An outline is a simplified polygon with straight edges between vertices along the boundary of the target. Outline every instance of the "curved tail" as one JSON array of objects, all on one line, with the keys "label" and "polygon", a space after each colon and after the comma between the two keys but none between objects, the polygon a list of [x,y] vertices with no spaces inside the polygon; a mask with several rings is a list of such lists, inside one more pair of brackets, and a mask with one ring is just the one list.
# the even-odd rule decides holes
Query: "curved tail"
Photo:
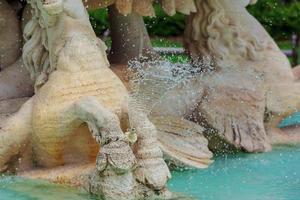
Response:
[{"label": "curved tail", "polygon": [[155,125],[158,131],[158,139],[160,146],[164,153],[167,160],[173,162],[177,165],[183,165],[191,167],[200,168],[207,168],[213,161],[211,160],[213,155],[208,148],[208,140],[202,135],[203,128],[197,124],[187,120],[174,117],[170,116],[159,117],[151,118],[151,120]]}]

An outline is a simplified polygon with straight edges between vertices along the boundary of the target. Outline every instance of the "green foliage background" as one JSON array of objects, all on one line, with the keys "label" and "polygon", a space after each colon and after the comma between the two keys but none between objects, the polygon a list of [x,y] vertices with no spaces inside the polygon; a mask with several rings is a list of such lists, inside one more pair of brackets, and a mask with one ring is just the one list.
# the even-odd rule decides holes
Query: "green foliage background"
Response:
[{"label": "green foliage background", "polygon": [[[256,17],[274,38],[278,40],[290,40],[290,35],[294,32],[300,35],[300,0],[258,0],[257,4],[248,8],[249,12]],[[156,14],[156,18],[145,17],[145,23],[149,33],[152,36],[160,36],[165,37],[182,35],[184,30],[185,22],[185,16],[181,14],[177,14],[171,17],[167,16],[160,7],[159,5],[155,5]],[[92,24],[97,34],[100,34],[109,27],[107,9],[100,9],[98,10],[89,11]]]},{"label": "green foliage background", "polygon": [[89,10],[89,13],[90,21],[96,34],[99,35],[105,31],[105,30],[109,28],[108,16],[108,12],[107,9],[99,9],[95,10]]},{"label": "green foliage background", "polygon": [[254,6],[249,6],[248,11],[257,18],[273,37],[277,40],[286,40],[290,39],[292,32],[296,33],[300,36],[300,1],[298,0],[258,0],[258,3]]}]

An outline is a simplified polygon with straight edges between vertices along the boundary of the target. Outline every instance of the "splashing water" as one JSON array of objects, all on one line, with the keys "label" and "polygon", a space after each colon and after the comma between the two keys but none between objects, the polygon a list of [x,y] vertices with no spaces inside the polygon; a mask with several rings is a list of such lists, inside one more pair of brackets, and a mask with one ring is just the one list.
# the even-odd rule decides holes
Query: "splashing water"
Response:
[{"label": "splashing water", "polygon": [[135,60],[130,61],[129,65],[129,69],[131,72],[130,84],[132,89],[131,94],[131,100],[135,102],[133,107],[148,114],[154,106],[157,103],[161,100],[165,93],[173,89],[177,86],[186,84],[194,78],[203,74],[203,72],[211,72],[213,69],[212,65],[213,65],[212,59],[210,57],[206,57],[198,60],[197,62],[189,64],[183,64],[179,63],[175,64],[167,61],[142,61],[142,62]]}]

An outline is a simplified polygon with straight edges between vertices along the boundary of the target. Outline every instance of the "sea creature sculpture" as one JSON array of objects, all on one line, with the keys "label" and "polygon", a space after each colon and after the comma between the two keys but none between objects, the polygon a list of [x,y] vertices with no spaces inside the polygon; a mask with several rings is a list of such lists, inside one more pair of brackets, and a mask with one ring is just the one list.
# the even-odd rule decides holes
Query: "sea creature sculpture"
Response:
[{"label": "sea creature sculpture", "polygon": [[[174,117],[192,121],[201,126],[204,134],[209,141],[209,149],[219,151],[238,149],[250,152],[263,152],[271,150],[271,145],[281,143],[300,143],[300,138],[297,127],[291,129],[279,129],[278,125],[282,119],[298,111],[300,107],[300,84],[292,69],[288,60],[262,26],[249,14],[245,8],[249,3],[255,3],[255,1],[215,0],[200,0],[195,2],[198,11],[188,16],[185,37],[185,45],[191,56],[192,62],[188,65],[179,67],[173,66],[167,66],[163,63],[137,64],[143,67],[135,75],[137,79],[133,78],[133,89],[136,97],[148,95],[148,99],[140,99],[141,102],[153,101],[147,109],[149,117],[159,130],[163,120],[152,120],[159,117],[169,122]],[[163,132],[159,132],[159,138],[162,148],[166,150],[172,139]],[[169,84],[169,80],[177,80],[179,76],[181,81]],[[168,129],[167,133],[173,132]],[[167,74],[165,68],[169,69]]]},{"label": "sea creature sculpture", "polygon": [[131,71],[130,82],[131,98],[134,103],[132,104],[135,109],[146,114],[149,119],[154,123],[158,131],[158,139],[160,146],[164,153],[170,165],[181,166],[186,166],[200,168],[207,168],[211,163],[212,154],[208,148],[208,142],[203,133],[204,130],[202,126],[185,118],[192,113],[199,100],[194,98],[203,94],[203,85],[198,81],[191,81],[194,73],[193,69],[188,65],[183,65],[179,66],[163,61],[147,61],[145,64],[138,61],[131,61],[129,66]]},{"label": "sea creature sculpture", "polygon": [[[207,139],[205,139],[202,133],[202,128],[197,124],[179,117],[180,118],[174,116],[172,119],[165,120],[156,118],[161,123],[158,129],[160,145],[164,152],[165,158],[169,157],[168,161],[173,161],[169,164],[181,165],[199,168],[206,168],[211,162],[212,154],[207,147]],[[142,16],[155,16],[153,5],[154,1],[150,0],[134,0],[130,1],[116,0],[112,0],[108,1],[104,0],[89,0],[84,3],[89,8],[94,8],[105,7],[114,4],[119,12],[124,15],[134,12]],[[169,15],[174,15],[177,11],[188,15],[196,11],[194,0],[161,0],[160,3],[164,11]],[[137,93],[133,91],[131,95],[130,106],[131,110],[139,111],[146,118],[150,117],[148,112],[151,106],[151,103],[155,103],[155,100],[154,96],[146,92]],[[121,72],[124,70],[119,70],[118,67],[113,66],[112,70],[123,80],[125,85],[129,85],[126,81],[126,73]],[[165,84],[166,88],[154,88],[158,91],[151,91],[156,95],[161,94],[169,89]],[[152,76],[150,82],[155,85],[155,80],[159,80],[156,77]],[[165,141],[164,145],[162,145],[161,141]],[[142,101],[147,99],[151,102]],[[132,116],[140,116],[136,114]],[[167,132],[171,130],[173,132]],[[131,90],[130,87],[127,88]]]},{"label": "sea creature sculpture", "polygon": [[[270,144],[283,143],[292,143],[299,142],[299,134],[284,132],[278,128],[279,122],[284,118],[298,111],[300,107],[300,83],[295,75],[287,58],[281,51],[274,41],[258,21],[248,13],[245,7],[250,3],[256,3],[256,1],[242,1],[224,0],[220,1],[212,0],[202,0],[196,2],[197,12],[188,17],[185,38],[186,48],[194,58],[205,56],[210,56],[214,59],[216,70],[215,74],[225,80],[223,80],[218,89],[207,94],[207,103],[199,107],[199,111],[206,114],[207,124],[217,129],[218,134],[230,143],[249,152],[262,151],[266,151],[270,149]],[[248,78],[249,82],[247,87],[257,85],[257,88],[253,87],[255,93],[247,98],[241,98],[242,94],[238,92],[227,95],[222,92],[219,95],[217,91],[228,91],[234,88],[240,87],[245,81],[237,75],[234,81],[226,78],[223,74],[231,66],[236,66],[242,78],[249,68],[254,72],[252,78]],[[245,102],[250,104],[259,105],[260,109],[244,109]],[[232,104],[227,104],[228,100],[237,98],[241,100]],[[213,85],[215,81],[207,79],[207,85]],[[233,114],[236,116],[234,120],[225,122]],[[233,83],[230,87],[225,87],[229,81]],[[234,106],[239,109],[233,109],[232,106]],[[250,119],[246,116],[251,116]],[[226,100],[223,98],[230,98]]]},{"label": "sea creature sculpture", "polygon": [[[87,13],[81,0],[28,0],[34,11],[34,15],[24,30],[26,42],[23,52],[24,63],[35,82],[35,95],[24,104],[19,111],[4,121],[0,129],[0,172],[9,171],[14,169],[25,170],[38,167],[46,169],[63,166],[96,162],[96,170],[91,174],[88,183],[91,192],[111,199],[132,199],[146,195],[166,192],[166,183],[170,176],[169,170],[162,157],[162,153],[157,143],[156,130],[152,123],[143,115],[132,109],[128,109],[128,93],[122,82],[118,78],[110,69],[105,52],[106,48],[103,42],[97,38],[90,24]],[[133,127],[135,131],[126,136],[125,131]]]}]

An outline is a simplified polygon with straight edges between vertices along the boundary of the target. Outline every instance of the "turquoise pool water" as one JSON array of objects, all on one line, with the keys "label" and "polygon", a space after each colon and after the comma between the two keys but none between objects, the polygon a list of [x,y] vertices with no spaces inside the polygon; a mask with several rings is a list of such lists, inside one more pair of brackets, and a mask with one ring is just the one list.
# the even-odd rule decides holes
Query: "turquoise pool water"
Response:
[{"label": "turquoise pool water", "polygon": [[40,181],[24,180],[19,178],[11,177],[2,177],[0,180],[0,200],[100,200],[100,199],[92,196],[83,191],[72,188],[59,185],[51,184],[45,181]]},{"label": "turquoise pool water", "polygon": [[226,156],[226,155],[217,157],[214,164],[209,168],[205,170],[194,170],[179,172],[173,172],[173,178],[169,184],[170,188],[175,191],[184,192],[203,200],[300,200],[300,147],[279,147],[270,153],[258,154],[243,154]]},{"label": "turquoise pool water", "polygon": [[278,127],[280,128],[284,128],[290,126],[299,125],[300,123],[300,112],[297,112],[287,117],[281,121]]},{"label": "turquoise pool water", "polygon": [[[300,147],[278,147],[273,152],[262,154],[248,154],[226,155],[216,157],[215,162],[211,167],[205,170],[199,170],[173,171],[173,178],[168,185],[173,191],[182,192],[203,200],[300,200]],[[55,185],[40,181],[31,181],[8,177],[2,177],[0,180],[0,200],[94,200],[98,199],[83,192],[75,189]]]}]

